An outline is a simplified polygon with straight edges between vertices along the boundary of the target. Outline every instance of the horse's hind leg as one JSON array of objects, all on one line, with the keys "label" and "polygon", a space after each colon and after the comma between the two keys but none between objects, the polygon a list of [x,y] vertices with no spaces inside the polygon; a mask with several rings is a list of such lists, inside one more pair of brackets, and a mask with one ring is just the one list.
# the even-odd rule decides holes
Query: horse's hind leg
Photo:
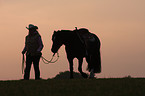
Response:
[{"label": "horse's hind leg", "polygon": [[94,75],[94,69],[92,68],[90,72],[90,74],[89,78],[94,78],[95,73]]},{"label": "horse's hind leg", "polygon": [[79,61],[79,65],[78,69],[81,74],[84,78],[88,78],[88,75],[82,71],[82,68],[83,58],[79,58],[78,61]]},{"label": "horse's hind leg", "polygon": [[73,59],[70,59],[69,57],[68,62],[69,60],[70,72],[70,77],[71,79],[74,78],[73,75]]}]

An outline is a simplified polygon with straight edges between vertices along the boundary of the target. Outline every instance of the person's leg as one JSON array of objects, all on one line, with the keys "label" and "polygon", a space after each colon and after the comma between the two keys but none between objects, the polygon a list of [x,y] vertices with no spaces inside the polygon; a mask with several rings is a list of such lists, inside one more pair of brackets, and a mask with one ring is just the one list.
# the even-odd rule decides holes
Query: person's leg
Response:
[{"label": "person's leg", "polygon": [[35,74],[35,78],[36,80],[40,79],[40,74],[39,65],[40,57],[42,56],[33,56],[33,62]]},{"label": "person's leg", "polygon": [[27,57],[26,55],[26,66],[24,74],[24,78],[25,80],[29,80],[30,75],[30,71],[32,63],[32,58],[29,54]]}]

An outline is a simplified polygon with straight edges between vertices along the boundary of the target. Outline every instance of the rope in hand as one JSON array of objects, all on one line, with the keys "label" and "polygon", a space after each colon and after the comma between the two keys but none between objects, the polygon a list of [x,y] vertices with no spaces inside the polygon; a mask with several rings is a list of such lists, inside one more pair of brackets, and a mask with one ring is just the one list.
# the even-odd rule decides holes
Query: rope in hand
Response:
[{"label": "rope in hand", "polygon": [[[52,61],[55,56],[55,53],[53,54],[51,60],[49,61],[45,58],[42,56],[41,55],[42,60],[45,64],[54,63],[57,61],[58,61],[59,57],[59,53],[57,51],[57,59],[54,61]],[[22,75],[24,72],[24,63],[26,63],[24,54],[23,53],[22,62]]]}]

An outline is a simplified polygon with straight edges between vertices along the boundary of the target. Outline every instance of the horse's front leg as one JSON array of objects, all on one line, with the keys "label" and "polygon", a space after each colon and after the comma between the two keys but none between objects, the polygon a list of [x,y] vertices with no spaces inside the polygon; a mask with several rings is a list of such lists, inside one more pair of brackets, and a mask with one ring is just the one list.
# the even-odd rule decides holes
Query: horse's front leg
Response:
[{"label": "horse's front leg", "polygon": [[70,69],[70,77],[71,79],[74,78],[73,75],[73,58],[68,58]]},{"label": "horse's front leg", "polygon": [[82,71],[82,68],[83,58],[78,58],[79,67],[78,68],[79,71],[84,78],[88,78],[88,75]]}]

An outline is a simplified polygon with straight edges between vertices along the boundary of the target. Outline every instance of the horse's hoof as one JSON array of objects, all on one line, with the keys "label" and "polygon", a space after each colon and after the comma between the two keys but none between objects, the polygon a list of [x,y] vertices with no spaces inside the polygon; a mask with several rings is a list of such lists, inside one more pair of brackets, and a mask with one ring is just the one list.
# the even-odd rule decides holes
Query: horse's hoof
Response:
[{"label": "horse's hoof", "polygon": [[89,79],[97,79],[94,77],[89,77]]}]

